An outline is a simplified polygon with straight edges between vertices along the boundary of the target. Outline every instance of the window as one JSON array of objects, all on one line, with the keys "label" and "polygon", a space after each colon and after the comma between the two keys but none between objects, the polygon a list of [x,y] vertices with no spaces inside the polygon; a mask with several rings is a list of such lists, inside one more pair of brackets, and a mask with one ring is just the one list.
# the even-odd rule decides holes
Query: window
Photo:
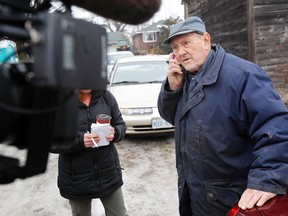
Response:
[{"label": "window", "polygon": [[147,32],[143,33],[143,41],[146,42],[155,42],[157,39],[157,33],[155,32]]}]

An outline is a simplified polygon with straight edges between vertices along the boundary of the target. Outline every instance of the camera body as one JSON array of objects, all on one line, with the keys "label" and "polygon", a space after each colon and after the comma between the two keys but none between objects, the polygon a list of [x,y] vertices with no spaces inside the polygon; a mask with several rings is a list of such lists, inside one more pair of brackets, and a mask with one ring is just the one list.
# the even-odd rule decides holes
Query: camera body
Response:
[{"label": "camera body", "polygon": [[54,14],[42,13],[37,17],[40,22],[40,25],[35,25],[35,29],[42,39],[33,46],[34,60],[34,69],[37,73],[33,81],[37,86],[46,86],[70,88],[89,88],[106,89],[107,83],[107,74],[106,70],[107,66],[107,51],[106,30],[102,27],[83,20],[72,18],[70,14]]},{"label": "camera body", "polygon": [[27,149],[27,157],[24,165],[20,165],[19,159],[0,155],[0,184],[13,182],[17,178],[26,178],[46,171],[49,152],[55,152],[67,148],[76,141],[78,124],[78,95],[76,89],[85,89],[106,90],[107,80],[106,30],[102,27],[83,20],[75,19],[68,13],[48,13],[45,8],[35,12],[27,6],[27,1],[16,1],[0,0],[0,35],[15,38],[29,44],[29,52],[32,51],[33,61],[12,63],[4,62],[0,65],[0,144],[5,142],[5,145],[13,145],[20,149]]}]

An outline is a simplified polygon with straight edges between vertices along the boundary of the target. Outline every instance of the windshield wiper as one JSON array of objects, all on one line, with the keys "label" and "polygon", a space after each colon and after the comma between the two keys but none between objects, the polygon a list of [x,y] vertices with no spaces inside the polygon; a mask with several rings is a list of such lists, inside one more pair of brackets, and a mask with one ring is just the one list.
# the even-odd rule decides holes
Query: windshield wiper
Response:
[{"label": "windshield wiper", "polygon": [[141,82],[141,84],[144,83],[144,84],[147,83],[160,83],[164,82],[159,80],[156,80],[152,81]]},{"label": "windshield wiper", "polygon": [[126,84],[137,84],[140,82],[138,81],[121,81],[119,82],[115,82],[111,84],[113,85]]}]

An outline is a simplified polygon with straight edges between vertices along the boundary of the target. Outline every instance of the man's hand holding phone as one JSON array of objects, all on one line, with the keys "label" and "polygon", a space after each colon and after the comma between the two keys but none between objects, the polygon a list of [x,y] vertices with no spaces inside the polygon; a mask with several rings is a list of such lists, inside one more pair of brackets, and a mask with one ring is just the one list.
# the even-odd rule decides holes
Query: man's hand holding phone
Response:
[{"label": "man's hand holding phone", "polygon": [[176,54],[171,53],[169,58],[169,62],[168,71],[167,75],[170,89],[173,91],[177,90],[181,86],[184,79],[184,71],[183,67],[180,63],[175,55]]}]

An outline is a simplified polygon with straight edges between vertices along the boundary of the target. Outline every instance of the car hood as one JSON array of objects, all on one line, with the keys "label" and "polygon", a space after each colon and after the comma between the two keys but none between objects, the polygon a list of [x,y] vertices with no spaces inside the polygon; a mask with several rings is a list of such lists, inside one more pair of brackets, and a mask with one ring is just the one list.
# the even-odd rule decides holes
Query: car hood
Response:
[{"label": "car hood", "polygon": [[145,107],[157,107],[157,103],[158,97],[161,87],[161,83],[154,83],[152,84],[148,84],[126,85],[116,85],[111,87],[110,90],[116,99],[120,108],[124,108]]}]

